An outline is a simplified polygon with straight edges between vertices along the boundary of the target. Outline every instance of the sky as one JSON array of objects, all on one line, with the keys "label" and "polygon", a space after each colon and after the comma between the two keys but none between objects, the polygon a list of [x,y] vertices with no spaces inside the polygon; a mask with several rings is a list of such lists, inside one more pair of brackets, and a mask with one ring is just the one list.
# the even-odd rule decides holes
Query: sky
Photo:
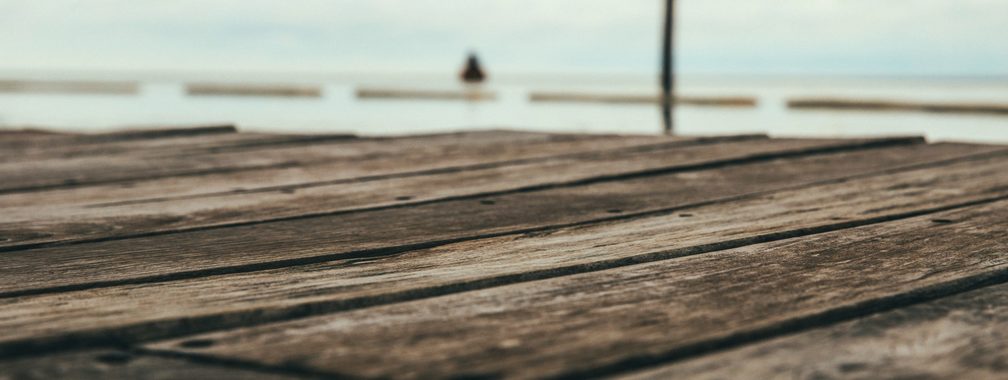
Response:
[{"label": "sky", "polygon": [[[353,72],[456,71],[468,50],[476,50],[490,69],[500,72],[531,73],[571,72],[649,74],[657,70],[663,0],[181,0],[159,1],[111,0],[0,0],[0,68],[17,70]],[[712,74],[803,74],[1008,76],[1008,0],[677,0],[677,64],[681,72]]]}]

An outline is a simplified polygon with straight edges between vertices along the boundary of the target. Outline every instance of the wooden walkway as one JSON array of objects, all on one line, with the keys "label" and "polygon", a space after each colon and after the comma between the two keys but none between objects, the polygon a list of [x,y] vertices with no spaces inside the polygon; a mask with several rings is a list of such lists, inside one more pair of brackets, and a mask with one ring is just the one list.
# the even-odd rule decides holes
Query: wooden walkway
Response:
[{"label": "wooden walkway", "polygon": [[497,131],[382,138],[238,133],[228,126],[196,129],[84,135],[0,131],[0,379],[103,378],[586,378],[773,378],[1008,377],[1008,147],[949,143],[927,144],[921,138],[836,139],[770,139],[763,136],[687,137],[568,135]]}]

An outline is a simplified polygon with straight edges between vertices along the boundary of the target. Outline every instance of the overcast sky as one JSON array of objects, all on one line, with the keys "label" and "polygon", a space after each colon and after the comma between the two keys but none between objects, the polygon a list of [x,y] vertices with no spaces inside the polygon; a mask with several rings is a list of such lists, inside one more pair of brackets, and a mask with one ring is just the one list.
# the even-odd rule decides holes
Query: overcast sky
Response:
[{"label": "overcast sky", "polygon": [[[160,1],[116,0],[0,0],[0,69],[192,70],[197,71],[243,70],[256,71],[454,71],[469,48],[477,50],[493,70],[513,72],[555,72],[652,73],[657,67],[662,0],[174,0]],[[684,72],[751,74],[800,73],[829,74],[987,75],[1008,75],[1008,0],[679,0],[679,64]]]}]

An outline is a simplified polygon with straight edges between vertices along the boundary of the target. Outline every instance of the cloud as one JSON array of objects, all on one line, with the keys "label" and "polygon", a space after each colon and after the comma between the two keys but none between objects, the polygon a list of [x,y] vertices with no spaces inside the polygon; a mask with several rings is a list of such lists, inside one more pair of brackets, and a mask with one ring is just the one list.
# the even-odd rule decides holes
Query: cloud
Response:
[{"label": "cloud", "polygon": [[[657,61],[661,1],[589,0],[471,0],[450,2],[427,0],[293,0],[285,1],[179,0],[159,2],[115,0],[0,0],[0,48],[5,52],[4,67],[187,70],[311,70],[324,71],[439,70],[454,69],[467,49],[478,49],[495,69],[507,71],[544,71],[653,72]],[[1008,75],[1008,45],[998,39],[1008,21],[1008,2],[997,0],[679,0],[679,63],[684,71],[754,73],[797,72],[987,74]]]}]

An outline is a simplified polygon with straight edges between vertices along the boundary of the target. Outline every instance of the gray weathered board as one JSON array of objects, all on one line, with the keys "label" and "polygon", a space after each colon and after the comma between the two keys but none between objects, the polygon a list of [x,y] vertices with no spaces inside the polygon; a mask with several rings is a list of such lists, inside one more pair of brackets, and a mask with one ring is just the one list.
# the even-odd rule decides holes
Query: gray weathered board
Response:
[{"label": "gray weathered board", "polygon": [[[806,325],[887,307],[991,279],[1008,279],[1008,201],[982,206],[846,230],[760,244],[684,258],[501,287],[205,335],[157,344],[155,348],[203,352],[211,355],[367,377],[403,376],[419,378],[444,377],[450,375],[524,377],[553,376],[573,372],[588,374],[635,367],[723,345],[730,345]],[[963,235],[984,236],[966,243],[954,239]],[[935,222],[935,218],[954,221],[950,223]]]},{"label": "gray weathered board", "polygon": [[1001,284],[840,323],[684,361],[624,375],[629,379],[668,379],[673,378],[730,379],[742,376],[761,379],[782,378],[874,378],[995,379],[1008,377],[1008,284]]},{"label": "gray weathered board", "polygon": [[[256,188],[243,188],[223,193],[196,194],[127,201],[100,202],[90,199],[84,204],[67,204],[68,200],[48,202],[34,197],[40,192],[12,195],[9,203],[41,205],[36,207],[10,206],[0,225],[0,235],[8,238],[0,246],[5,250],[48,243],[103,239],[155,232],[254,222],[401,204],[478,194],[486,195],[527,190],[531,188],[558,187],[615,179],[643,172],[685,171],[700,167],[766,160],[781,156],[808,155],[825,150],[852,150],[869,148],[879,145],[912,143],[912,140],[895,139],[878,141],[763,140],[714,144],[686,141],[608,150],[595,150],[586,154],[555,156],[506,164],[498,162],[467,170],[440,170],[420,176],[393,175],[380,178],[334,180],[278,186],[262,180]],[[455,183],[479,184],[482,178],[483,188],[446,186]],[[357,189],[356,198],[340,197],[345,189]],[[398,167],[374,168],[373,172],[402,169]],[[337,169],[324,174],[339,179]],[[498,180],[509,174],[514,179],[505,181]],[[190,189],[204,188],[190,182]],[[428,196],[431,188],[440,192]],[[441,159],[447,159],[445,154],[436,154]],[[375,199],[384,190],[384,197]],[[203,181],[217,180],[211,176]],[[424,181],[434,181],[433,187]],[[45,193],[46,200],[54,198]]]},{"label": "gray weathered board", "polygon": [[109,348],[74,352],[63,352],[45,355],[14,358],[10,360],[0,360],[0,380],[42,380],[65,379],[109,380],[156,379],[186,379],[199,380],[204,379],[227,380],[287,380],[303,378],[306,376],[286,374],[282,371],[273,371],[203,363],[166,356],[143,355]]},{"label": "gray weathered board", "polygon": [[[999,337],[1008,269],[1008,147],[949,143],[927,144],[917,138],[831,139],[768,139],[762,136],[677,137],[554,134],[496,131],[393,137],[248,134],[226,126],[84,135],[38,131],[0,132],[0,301],[0,378],[71,378],[580,377],[602,375],[650,378],[818,377],[1004,376],[1008,354]],[[974,341],[987,350],[963,351]]]},{"label": "gray weathered board", "polygon": [[[52,244],[126,237],[168,231],[188,230],[330,214],[426,203],[438,200],[456,200],[481,196],[498,196],[539,189],[580,187],[587,184],[616,181],[643,175],[692,171],[716,166],[760,162],[785,157],[810,156],[828,150],[851,151],[912,142],[907,140],[862,141],[844,142],[809,140],[761,140],[694,146],[662,145],[661,149],[600,151],[587,155],[578,155],[459,171],[441,171],[418,176],[393,176],[366,180],[328,181],[281,186],[260,185],[256,188],[217,193],[106,203],[67,204],[58,201],[40,202],[27,195],[11,195],[22,204],[41,204],[35,207],[7,207],[7,214],[0,223],[0,236],[7,236],[7,241],[0,244],[0,250],[13,250]],[[928,155],[916,158],[928,162],[1001,148],[952,145],[928,150]],[[853,157],[858,161],[849,165],[874,165],[875,158]],[[458,183],[470,184],[464,187],[452,186]]]},{"label": "gray weathered board", "polygon": [[[307,165],[341,163],[347,170],[358,175],[370,173],[378,167],[391,167],[397,172],[435,168],[448,159],[456,159],[455,165],[469,164],[491,160],[499,156],[514,156],[515,152],[506,149],[511,144],[500,144],[511,138],[529,143],[516,146],[546,154],[553,153],[531,141],[548,142],[554,139],[550,134],[505,134],[505,138],[485,138],[480,134],[449,134],[430,136],[422,136],[391,140],[378,138],[358,139],[342,135],[330,136],[306,136],[299,144],[291,143],[290,138],[279,138],[282,143],[242,144],[227,146],[201,146],[177,145],[176,149],[134,150],[104,154],[63,157],[49,157],[33,161],[7,160],[0,164],[0,174],[6,178],[0,189],[0,193],[14,193],[85,185],[120,184],[155,178],[195,176]],[[655,139],[638,138],[628,139],[652,143]],[[263,138],[277,140],[276,136]]]}]

